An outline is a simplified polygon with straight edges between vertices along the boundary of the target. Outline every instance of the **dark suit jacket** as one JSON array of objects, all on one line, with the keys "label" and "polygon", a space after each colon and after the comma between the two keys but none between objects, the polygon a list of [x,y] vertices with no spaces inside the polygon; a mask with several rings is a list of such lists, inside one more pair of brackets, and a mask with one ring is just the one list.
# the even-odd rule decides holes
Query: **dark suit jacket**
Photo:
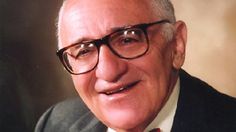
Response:
[{"label": "dark suit jacket", "polygon": [[[172,132],[236,132],[236,99],[228,96],[224,94],[220,93],[204,82],[196,78],[189,75],[185,71],[181,70],[180,73],[180,94],[176,112],[172,128]],[[36,132],[101,132],[105,132],[107,128],[97,119],[94,116],[79,99],[75,99],[67,101],[58,104],[50,108],[41,118],[38,123],[36,128]]]}]

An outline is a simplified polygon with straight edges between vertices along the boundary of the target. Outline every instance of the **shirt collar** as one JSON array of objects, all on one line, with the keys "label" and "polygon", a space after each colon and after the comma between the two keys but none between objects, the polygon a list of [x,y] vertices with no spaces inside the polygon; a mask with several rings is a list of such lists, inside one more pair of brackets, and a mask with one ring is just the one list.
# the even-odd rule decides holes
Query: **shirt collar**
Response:
[{"label": "shirt collar", "polygon": [[174,119],[174,116],[177,108],[177,104],[179,96],[180,86],[180,82],[179,77],[176,83],[172,93],[171,94],[169,98],[164,106],[155,118],[148,126],[145,130],[146,131],[144,132],[149,131],[154,128],[160,128],[161,130],[161,132],[170,132],[171,130]]}]

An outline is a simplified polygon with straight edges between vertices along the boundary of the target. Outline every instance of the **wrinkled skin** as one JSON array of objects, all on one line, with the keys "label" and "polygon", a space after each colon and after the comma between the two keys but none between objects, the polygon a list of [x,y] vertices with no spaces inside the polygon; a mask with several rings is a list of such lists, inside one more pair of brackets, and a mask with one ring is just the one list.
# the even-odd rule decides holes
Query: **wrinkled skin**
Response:
[{"label": "wrinkled skin", "polygon": [[[96,68],[92,71],[88,73],[80,75],[72,75],[73,82],[77,91],[83,100],[93,113],[104,123],[108,126],[118,131],[143,131],[147,126],[156,116],[170,95],[178,77],[178,69],[180,69],[184,61],[186,37],[186,28],[184,23],[180,21],[173,24],[168,24],[156,25],[148,28],[148,33],[150,44],[150,49],[145,55],[139,58],[128,60],[119,58],[110,51],[108,47],[104,45],[100,47],[99,62]],[[154,6],[153,1],[137,0],[97,0],[92,2],[87,0],[68,0],[62,13],[61,21],[59,27],[59,38],[61,41],[61,48],[80,41],[83,40],[90,40],[100,38],[110,33],[113,28],[136,24],[152,22],[163,19],[158,17],[158,13]],[[135,82],[139,82],[127,90],[110,95],[103,94],[105,92],[124,87]],[[160,32],[168,27],[173,29],[174,33],[173,39],[167,42],[166,37]]]}]

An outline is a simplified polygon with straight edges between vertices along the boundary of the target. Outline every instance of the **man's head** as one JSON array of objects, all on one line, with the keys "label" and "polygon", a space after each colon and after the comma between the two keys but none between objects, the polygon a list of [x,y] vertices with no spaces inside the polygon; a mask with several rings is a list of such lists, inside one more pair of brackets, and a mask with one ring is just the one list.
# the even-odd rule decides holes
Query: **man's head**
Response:
[{"label": "man's head", "polygon": [[[67,0],[62,7],[59,18],[58,27],[59,49],[67,47],[61,54],[65,64],[71,65],[65,65],[70,72],[78,75],[71,74],[76,89],[83,100],[90,109],[103,123],[112,128],[118,130],[133,130],[135,131],[142,130],[153,120],[165,103],[172,91],[178,77],[178,71],[181,67],[184,61],[186,37],[186,28],[184,23],[180,21],[176,22],[172,6],[168,0],[98,0],[94,1],[82,0]],[[144,26],[131,26],[139,24],[144,24]],[[107,37],[103,37],[109,34],[111,34]]]}]

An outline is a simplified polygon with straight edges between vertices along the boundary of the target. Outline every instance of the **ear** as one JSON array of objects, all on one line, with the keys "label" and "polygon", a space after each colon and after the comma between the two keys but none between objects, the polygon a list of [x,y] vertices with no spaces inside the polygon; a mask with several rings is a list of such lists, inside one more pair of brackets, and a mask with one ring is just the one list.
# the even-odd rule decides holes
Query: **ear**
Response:
[{"label": "ear", "polygon": [[184,62],[185,58],[185,52],[187,37],[187,31],[186,24],[182,21],[177,21],[174,26],[175,26],[175,32],[173,42],[173,52],[172,50],[173,63],[172,65],[174,69],[180,69],[182,66]]}]

